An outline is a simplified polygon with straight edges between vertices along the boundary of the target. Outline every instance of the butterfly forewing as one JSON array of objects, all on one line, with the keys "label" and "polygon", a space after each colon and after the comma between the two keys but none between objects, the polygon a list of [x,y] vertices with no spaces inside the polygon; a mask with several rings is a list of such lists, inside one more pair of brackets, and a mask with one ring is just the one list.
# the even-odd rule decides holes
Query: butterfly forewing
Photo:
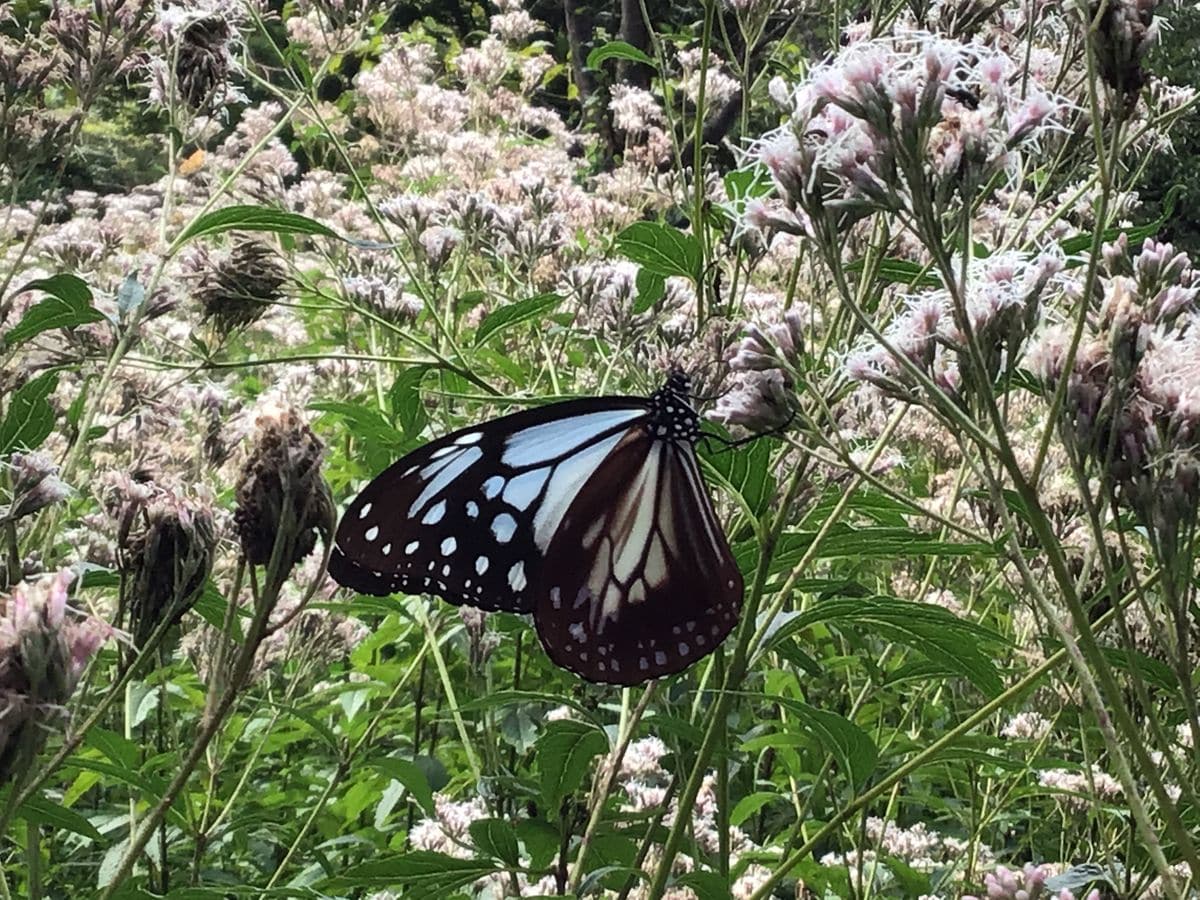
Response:
[{"label": "butterfly forewing", "polygon": [[454,604],[467,604],[489,610],[528,612],[536,605],[528,584],[572,499],[625,436],[646,416],[646,400],[611,397],[571,401],[520,412],[450,434],[403,457],[368,485],[350,505],[340,523],[328,570],[337,582],[364,593],[383,596],[395,592],[435,594]]},{"label": "butterfly forewing", "polygon": [[629,431],[574,498],[560,524],[531,587],[537,601],[535,620],[541,641],[552,661],[592,681],[632,685],[679,671],[716,649],[734,627],[742,607],[743,581],[703,486],[691,442],[658,437],[641,427]]}]

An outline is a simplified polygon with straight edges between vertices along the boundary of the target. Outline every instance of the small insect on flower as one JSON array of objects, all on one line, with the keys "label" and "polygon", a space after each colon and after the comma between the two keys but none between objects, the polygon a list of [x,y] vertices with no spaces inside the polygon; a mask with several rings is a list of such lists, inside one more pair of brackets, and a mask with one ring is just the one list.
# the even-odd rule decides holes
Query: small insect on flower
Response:
[{"label": "small insect on flower", "polygon": [[739,620],[744,584],[702,482],[694,450],[701,423],[690,402],[690,378],[676,370],[651,397],[618,396],[578,399],[520,412],[446,435],[399,460],[363,490],[342,516],[329,572],[342,585],[376,596],[399,591],[434,594],[454,604],[532,614],[543,646],[553,662],[593,682],[635,684],[683,670],[718,647]]}]

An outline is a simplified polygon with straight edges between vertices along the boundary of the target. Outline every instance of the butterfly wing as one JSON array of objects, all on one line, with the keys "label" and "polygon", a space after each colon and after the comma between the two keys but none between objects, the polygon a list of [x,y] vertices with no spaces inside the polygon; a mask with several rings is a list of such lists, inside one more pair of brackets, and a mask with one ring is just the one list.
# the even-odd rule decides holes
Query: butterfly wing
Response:
[{"label": "butterfly wing", "polygon": [[434,594],[454,604],[466,604],[489,610],[528,612],[534,607],[527,585],[571,500],[627,432],[646,416],[646,400],[637,398],[609,397],[573,400],[519,412],[451,433],[406,455],[369,483],[348,507],[339,525],[328,571],[337,582],[360,592],[380,596],[397,592]]},{"label": "butterfly wing", "polygon": [[743,596],[743,581],[703,484],[691,443],[653,438],[645,428],[629,431],[587,481],[561,521],[533,587],[535,619],[542,644],[554,662],[593,682],[636,684],[682,670],[714,650],[732,630],[739,617]]}]

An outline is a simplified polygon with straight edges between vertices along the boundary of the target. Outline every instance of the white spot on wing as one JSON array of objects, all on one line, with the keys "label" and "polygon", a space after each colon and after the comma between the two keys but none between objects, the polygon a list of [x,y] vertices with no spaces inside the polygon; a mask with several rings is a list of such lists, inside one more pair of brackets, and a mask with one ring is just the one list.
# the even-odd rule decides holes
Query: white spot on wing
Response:
[{"label": "white spot on wing", "polygon": [[479,513],[479,506],[473,501],[468,501],[465,506],[466,513],[469,518],[473,519],[477,517]]},{"label": "white spot on wing", "polygon": [[410,555],[418,549],[419,545],[419,541],[415,540],[410,542],[405,546],[404,551],[406,554]]},{"label": "white spot on wing", "polygon": [[471,432],[460,436],[454,440],[454,444],[464,446],[478,443],[482,438],[482,432]]},{"label": "white spot on wing", "polygon": [[475,562],[475,567],[477,574],[482,575],[488,570],[489,564],[488,557],[480,555]]},{"label": "white spot on wing", "polygon": [[367,541],[374,541],[379,535],[379,526],[372,526],[366,530],[364,536]]},{"label": "white spot on wing", "polygon": [[503,501],[522,511],[526,510],[539,494],[547,478],[547,468],[539,468],[522,474],[511,479],[503,490]]},{"label": "white spot on wing", "polygon": [[446,500],[441,500],[429,509],[422,518],[422,524],[431,525],[435,524],[443,518],[446,510]]},{"label": "white spot on wing", "polygon": [[360,520],[365,518],[369,513],[371,509],[373,504],[371,502],[367,502],[361,509],[358,517]]},{"label": "white spot on wing", "polygon": [[527,582],[524,570],[524,565],[523,561],[519,561],[510,568],[508,575],[508,582],[511,589],[515,592],[519,592],[526,586]]},{"label": "white spot on wing", "polygon": [[507,543],[512,537],[515,532],[517,523],[515,519],[507,513],[500,513],[493,520],[491,524],[491,530],[498,543]]},{"label": "white spot on wing", "polygon": [[382,554],[385,556],[390,555],[392,549],[392,545],[393,544],[389,543],[384,545],[381,549]]},{"label": "white spot on wing", "polygon": [[482,488],[484,495],[487,499],[494,499],[504,487],[506,480],[502,477],[497,475],[489,478],[483,483]]},{"label": "white spot on wing", "polygon": [[456,539],[452,536],[451,536],[444,539],[440,545],[441,553],[444,555],[448,555],[454,552],[457,546]]},{"label": "white spot on wing", "polygon": [[482,450],[473,447],[465,450],[454,449],[456,455],[447,459],[437,466],[430,466],[421,474],[431,479],[410,506],[408,512],[410,518],[414,517],[425,505],[482,457]]}]

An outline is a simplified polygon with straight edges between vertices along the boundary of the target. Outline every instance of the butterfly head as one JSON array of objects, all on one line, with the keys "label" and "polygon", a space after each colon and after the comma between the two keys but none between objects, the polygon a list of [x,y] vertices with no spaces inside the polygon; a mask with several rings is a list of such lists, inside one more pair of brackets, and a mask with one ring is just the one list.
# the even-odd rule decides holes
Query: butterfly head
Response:
[{"label": "butterfly head", "polygon": [[649,418],[646,427],[656,438],[682,440],[694,444],[700,437],[700,419],[691,404],[690,396],[691,378],[682,369],[676,368],[670,372],[664,386],[649,397]]}]

